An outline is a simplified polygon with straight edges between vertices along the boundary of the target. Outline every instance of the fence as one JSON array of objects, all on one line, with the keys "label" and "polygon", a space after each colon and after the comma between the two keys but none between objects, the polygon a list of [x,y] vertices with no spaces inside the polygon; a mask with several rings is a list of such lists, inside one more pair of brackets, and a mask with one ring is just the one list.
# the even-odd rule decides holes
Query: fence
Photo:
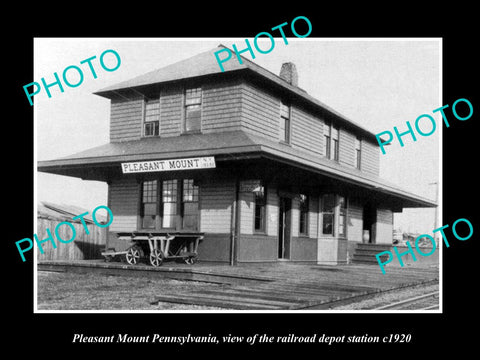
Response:
[{"label": "fence", "polygon": [[[49,241],[42,244],[44,255],[37,248],[37,260],[76,260],[99,259],[103,258],[101,254],[105,247],[108,228],[101,228],[92,223],[87,222],[86,225],[89,231],[89,234],[86,233],[84,227],[80,221],[72,221],[71,218],[59,219],[54,219],[47,217],[37,216],[37,235],[40,240],[48,238],[46,230],[48,228],[54,237],[57,248],[53,248],[52,243]],[[55,228],[61,221],[67,221],[73,224],[76,232],[75,239],[69,243],[63,243],[58,240],[55,235]],[[59,226],[58,233],[61,238],[67,240],[72,238],[72,231],[69,226]]]}]

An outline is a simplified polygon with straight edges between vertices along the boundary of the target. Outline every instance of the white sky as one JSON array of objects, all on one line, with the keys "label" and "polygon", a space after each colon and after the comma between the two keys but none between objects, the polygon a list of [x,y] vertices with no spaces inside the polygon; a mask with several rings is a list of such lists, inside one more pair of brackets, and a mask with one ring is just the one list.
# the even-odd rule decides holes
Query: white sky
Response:
[{"label": "white sky", "polygon": [[[439,147],[443,126],[438,113],[432,115],[432,110],[441,106],[441,43],[439,39],[325,39],[321,38],[289,39],[286,46],[281,38],[276,38],[275,48],[268,54],[257,53],[253,61],[278,75],[282,63],[288,61],[296,63],[300,86],[311,95],[374,133],[389,130],[393,132],[393,125],[405,132],[407,120],[414,126],[415,119],[422,114],[431,114],[437,121],[437,131],[429,137],[417,136],[416,142],[405,136],[403,149],[396,141],[387,148],[387,155],[381,155],[381,177],[409,191],[431,199],[435,198],[435,185],[428,185],[439,179]],[[103,88],[179,61],[215,47],[221,43],[231,48],[234,43],[241,50],[245,39],[164,39],[36,38],[34,44],[34,81],[39,82],[43,76],[48,84],[54,81],[53,73],[57,72],[60,78],[65,67],[75,64],[84,70],[84,82],[74,89],[64,85],[65,92],[61,93],[57,86],[51,88],[52,98],[48,98],[43,90],[34,98],[37,160],[48,160],[68,155],[109,142],[110,100],[91,94]],[[85,181],[79,179],[42,173],[37,173],[37,200],[76,205],[93,210],[97,205],[107,205],[107,184],[99,182]],[[434,227],[434,209],[405,210],[402,214],[395,214],[395,227],[400,227],[405,231],[431,233]],[[122,64],[116,71],[106,72],[101,68],[98,58],[106,49],[113,49],[121,56]],[[86,64],[80,65],[81,61],[94,55],[98,56],[93,62],[98,78],[94,80]],[[429,129],[426,123],[420,126],[425,132]],[[259,46],[267,50],[269,45]],[[249,57],[248,51],[242,56]]]}]

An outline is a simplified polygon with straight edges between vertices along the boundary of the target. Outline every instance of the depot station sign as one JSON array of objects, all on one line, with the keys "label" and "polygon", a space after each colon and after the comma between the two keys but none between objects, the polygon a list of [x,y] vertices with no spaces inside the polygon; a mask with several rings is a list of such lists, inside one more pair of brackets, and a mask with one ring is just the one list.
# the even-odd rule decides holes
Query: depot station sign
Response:
[{"label": "depot station sign", "polygon": [[216,167],[216,165],[214,157],[199,157],[195,158],[171,159],[163,160],[159,160],[135,162],[123,163],[121,164],[123,174],[132,173],[155,172],[165,171],[188,170],[214,168]]}]

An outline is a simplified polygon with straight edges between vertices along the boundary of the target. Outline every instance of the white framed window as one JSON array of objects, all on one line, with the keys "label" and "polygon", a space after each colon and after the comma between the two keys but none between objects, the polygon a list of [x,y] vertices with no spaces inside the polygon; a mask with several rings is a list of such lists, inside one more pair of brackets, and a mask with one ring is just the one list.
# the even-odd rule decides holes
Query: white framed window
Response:
[{"label": "white framed window", "polygon": [[185,104],[184,127],[184,132],[197,132],[201,131],[201,117],[202,95],[202,90],[200,86],[196,88],[187,88],[185,91]]},{"label": "white framed window", "polygon": [[324,126],[324,153],[326,158],[337,161],[339,160],[339,129],[330,123],[326,122]]},{"label": "white framed window", "polygon": [[280,109],[280,122],[279,137],[280,141],[287,142],[285,143],[290,143],[290,123],[291,111],[291,107],[282,101],[281,100]]},{"label": "white framed window", "polygon": [[339,160],[339,130],[333,126],[332,127],[332,149],[330,155],[331,155],[330,159],[337,161]]},{"label": "white framed window", "polygon": [[159,129],[160,107],[160,99],[153,99],[151,100],[145,100],[144,117],[144,136],[146,137],[155,136],[159,136]]},{"label": "white framed window", "polygon": [[343,196],[332,193],[326,193],[321,198],[321,209],[322,231],[322,235],[326,236],[345,237],[347,236],[347,198]]},{"label": "white framed window", "polygon": [[335,216],[335,194],[324,194],[322,197],[322,235],[329,235],[334,236]]},{"label": "white framed window", "polygon": [[358,169],[362,168],[361,167],[361,139],[357,137],[355,139],[355,152],[354,154],[355,160],[354,159],[355,166]]}]

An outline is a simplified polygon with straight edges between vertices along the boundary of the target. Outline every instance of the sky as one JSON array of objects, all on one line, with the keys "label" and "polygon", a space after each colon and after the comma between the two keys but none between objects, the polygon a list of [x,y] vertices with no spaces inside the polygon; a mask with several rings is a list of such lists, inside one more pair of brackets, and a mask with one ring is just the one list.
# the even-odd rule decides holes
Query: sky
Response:
[{"label": "sky", "polygon": [[[387,130],[393,132],[394,125],[401,131],[406,131],[406,120],[413,125],[418,116],[429,113],[437,122],[437,130],[427,138],[418,135],[415,143],[407,136],[403,137],[406,146],[401,147],[396,139],[386,150],[386,155],[380,154],[380,176],[410,192],[434,200],[438,182],[441,190],[441,136],[443,128],[439,113],[433,114],[433,110],[442,106],[441,99],[441,40],[436,38],[390,39],[289,38],[287,46],[281,38],[275,38],[275,48],[268,54],[257,53],[254,62],[278,75],[283,62],[295,62],[299,76],[299,86],[314,97],[375,134]],[[71,65],[79,66],[83,70],[84,80],[77,88],[64,87],[63,94],[56,85],[50,88],[51,99],[43,90],[34,97],[36,161],[54,159],[73,154],[109,142],[110,100],[93,94],[103,88],[179,61],[223,44],[230,48],[236,43],[238,49],[244,48],[245,38],[176,39],[94,38],[35,38],[34,45],[34,81],[40,82],[43,77],[47,84],[54,81],[54,71],[60,76],[65,68]],[[43,201],[80,206],[88,210],[107,203],[107,183],[83,180],[38,172],[36,176],[35,203]],[[394,213],[394,227],[408,232],[431,233],[435,226],[433,209],[404,209],[402,213]],[[121,64],[117,70],[110,72],[103,70],[99,63],[99,56],[107,49],[114,49],[121,56]],[[87,65],[80,61],[96,56],[92,63],[98,76],[94,79]],[[79,81],[74,71],[69,71],[70,81],[74,83]],[[422,122],[420,126],[426,133],[431,125]],[[113,63],[112,57],[104,56],[108,67]],[[268,49],[269,45],[260,43],[260,48]],[[241,54],[249,58],[249,52]]]}]

